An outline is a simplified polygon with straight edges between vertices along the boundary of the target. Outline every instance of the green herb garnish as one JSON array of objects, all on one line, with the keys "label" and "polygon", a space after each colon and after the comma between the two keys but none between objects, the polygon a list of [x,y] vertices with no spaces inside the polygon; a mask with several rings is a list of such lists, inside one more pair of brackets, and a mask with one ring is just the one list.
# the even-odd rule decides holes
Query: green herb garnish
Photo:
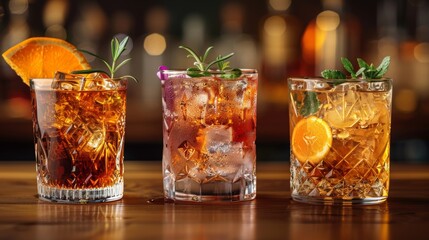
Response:
[{"label": "green herb garnish", "polygon": [[[341,58],[342,63],[345,70],[350,73],[351,79],[366,79],[364,80],[378,79],[382,78],[387,71],[389,67],[390,63],[390,56],[386,56],[382,61],[378,67],[375,67],[372,63],[370,64],[366,63],[363,59],[357,57],[357,62],[360,68],[355,72],[353,65],[347,58]],[[320,74],[326,79],[344,79],[347,77],[341,71],[337,70],[325,70]]]},{"label": "green herb garnish", "polygon": [[300,110],[300,114],[305,117],[315,113],[318,111],[320,104],[320,103],[315,92],[307,91],[303,94],[305,94],[303,102],[303,106]]},{"label": "green herb garnish", "polygon": [[[372,79],[378,79],[382,78],[387,71],[390,64],[390,57],[386,56],[382,61],[380,65],[376,68],[373,64],[369,64],[360,58],[356,59],[360,68],[355,72],[353,65],[347,58],[341,58],[341,61],[345,70],[350,73],[351,79],[363,79],[369,81]],[[320,101],[319,101],[315,92],[306,91],[305,94],[302,107],[300,110],[300,115],[307,116],[313,114],[317,112],[320,105]],[[347,76],[343,72],[339,70],[334,70],[328,69],[321,72],[322,77],[326,79],[332,79],[335,86],[347,81]]]},{"label": "green herb garnish", "polygon": [[370,64],[366,63],[363,59],[357,57],[357,61],[360,68],[355,73],[352,63],[346,58],[341,58],[341,60],[345,69],[350,73],[353,79],[358,78],[365,79],[379,79],[383,77],[383,76],[387,71],[390,64],[390,58],[391,57],[387,56],[382,61],[380,65],[376,68],[372,63]]},{"label": "green herb garnish", "polygon": [[345,79],[346,77],[346,75],[342,72],[338,70],[332,70],[328,69],[321,72],[322,76],[327,79]]},{"label": "green herb garnish", "polygon": [[[90,69],[84,70],[74,71],[71,73],[77,74],[102,73],[106,74],[111,78],[115,78],[115,74],[119,68],[120,68],[131,60],[131,58],[128,58],[118,63],[119,59],[126,49],[126,46],[129,40],[129,36],[126,36],[123,40],[119,42],[119,41],[116,37],[111,40],[111,47],[112,63],[111,65],[105,60],[101,57],[89,51],[80,49],[80,51],[88,54],[102,61],[107,67],[109,71],[109,73],[103,70],[97,69]],[[136,81],[138,80],[134,77],[130,75],[126,75],[121,77],[122,78],[130,78]]]},{"label": "green herb garnish", "polygon": [[207,48],[203,56],[199,56],[193,50],[188,47],[184,46],[180,46],[178,47],[185,50],[189,53],[186,57],[195,59],[194,63],[195,67],[187,68],[187,76],[194,77],[211,76],[210,69],[213,65],[217,64],[218,68],[218,71],[222,74],[221,77],[230,79],[239,77],[242,73],[240,69],[235,68],[231,68],[229,61],[226,61],[234,55],[234,53],[231,53],[225,56],[220,55],[214,60],[208,63],[206,63],[207,58],[210,52],[213,48],[213,45]]}]

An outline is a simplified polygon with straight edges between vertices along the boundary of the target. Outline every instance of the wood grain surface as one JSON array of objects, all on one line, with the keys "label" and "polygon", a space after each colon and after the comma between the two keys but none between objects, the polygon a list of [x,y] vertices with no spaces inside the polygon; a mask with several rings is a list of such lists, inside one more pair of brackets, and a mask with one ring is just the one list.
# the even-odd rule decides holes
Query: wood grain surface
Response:
[{"label": "wood grain surface", "polygon": [[39,200],[36,195],[36,178],[34,162],[27,162],[0,162],[0,239],[169,239],[302,239],[414,239],[429,239],[429,165],[398,165],[392,164],[391,189],[388,201],[382,204],[370,206],[323,206],[298,203],[291,200],[289,185],[289,167],[287,163],[262,163],[257,165],[257,198],[253,201],[239,203],[207,204],[165,203],[162,194],[161,162],[126,162],[125,175],[125,197],[121,200],[110,203],[77,205],[67,204],[55,204]]}]

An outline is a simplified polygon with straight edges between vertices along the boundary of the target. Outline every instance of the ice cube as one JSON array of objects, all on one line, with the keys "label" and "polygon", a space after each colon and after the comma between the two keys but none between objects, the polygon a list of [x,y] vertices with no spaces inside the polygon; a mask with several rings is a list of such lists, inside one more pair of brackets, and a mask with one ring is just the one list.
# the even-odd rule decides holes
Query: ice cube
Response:
[{"label": "ice cube", "polygon": [[95,160],[99,158],[100,154],[106,150],[105,140],[106,138],[105,133],[105,129],[101,126],[100,126],[95,129],[91,126],[87,126],[85,127],[89,129],[90,135],[84,140],[85,146],[83,150],[86,154],[87,153],[91,160]]},{"label": "ice cube", "polygon": [[194,103],[196,104],[194,105],[200,106],[204,106],[202,105],[207,104],[209,98],[207,93],[206,92],[202,92],[197,94],[192,98],[189,100]]},{"label": "ice cube", "polygon": [[95,73],[88,75],[84,84],[84,89],[87,90],[112,90],[117,89],[118,85],[118,80],[112,79],[110,77],[103,73]]},{"label": "ice cube", "polygon": [[249,83],[244,80],[240,80],[242,81],[233,81],[225,83],[225,86],[222,92],[222,96],[224,101],[227,101],[231,103],[231,105],[237,105],[237,103],[239,103],[238,107],[242,109],[246,108],[250,108],[252,98],[250,94],[251,94]]},{"label": "ice cube", "polygon": [[208,102],[209,96],[207,92],[203,91],[193,91],[195,92],[190,92],[186,93],[183,95],[180,107],[184,118],[186,119],[193,120],[199,120],[197,121],[204,119],[206,114],[206,107]]},{"label": "ice cube", "polygon": [[[221,155],[225,166],[229,166],[230,167],[235,168],[243,163],[242,160],[244,156],[243,145],[242,141],[237,143],[226,143],[222,144],[220,148],[214,149],[212,150],[218,150],[214,152],[209,153],[214,157],[212,160],[216,161],[216,158],[219,158],[219,155]],[[231,171],[235,171],[237,170],[233,170]]]},{"label": "ice cube", "polygon": [[204,163],[206,166],[206,171],[209,176],[221,176],[231,182],[234,179],[238,172],[242,170],[244,162],[243,161],[244,153],[243,149],[243,145],[240,141],[240,143],[223,143],[211,149],[212,151],[206,154],[206,160]]},{"label": "ice cube", "polygon": [[360,113],[361,117],[360,126],[364,128],[369,125],[383,123],[388,123],[389,119],[389,111],[390,111],[389,107],[384,99],[381,98],[384,93],[367,93],[363,92],[365,93],[360,93]]},{"label": "ice cube", "polygon": [[224,125],[213,125],[199,130],[199,134],[197,140],[201,145],[201,151],[205,158],[204,164],[208,176],[222,176],[232,179],[241,166],[244,157],[243,144],[242,142],[233,142],[232,128]]},{"label": "ice cube", "polygon": [[[206,124],[206,116],[210,117],[209,122],[214,122],[216,106],[218,87],[218,83],[209,78],[207,79],[202,79],[198,81],[186,79],[182,79],[182,81],[178,82],[174,79],[171,87],[174,87],[174,91],[170,90],[173,94],[166,92],[168,90],[164,88],[164,94],[171,95],[169,97],[174,94],[175,99],[179,99],[174,105],[174,111],[180,113],[180,117],[187,121],[191,121],[197,123]],[[166,97],[166,107],[173,105],[171,99]]]},{"label": "ice cube", "polygon": [[88,141],[86,145],[91,149],[95,149],[99,148],[99,146],[103,143],[105,138],[104,136],[104,132],[100,130],[93,132]]},{"label": "ice cube", "polygon": [[240,102],[243,101],[243,98],[245,94],[246,89],[248,88],[248,84],[247,81],[242,80],[237,82],[236,82],[234,86],[233,85],[233,89],[235,92],[235,99]]},{"label": "ice cube", "polygon": [[341,86],[342,89],[349,89],[345,92],[334,92],[327,95],[328,104],[323,108],[324,112],[324,117],[327,122],[335,128],[346,128],[354,126],[358,122],[360,118],[359,109],[359,98],[355,91],[351,90],[351,87],[347,87],[347,85]]},{"label": "ice cube", "polygon": [[203,128],[199,129],[197,140],[201,145],[204,152],[209,153],[221,152],[224,153],[229,150],[229,146],[233,139],[233,132],[231,127],[224,125],[213,125]]},{"label": "ice cube", "polygon": [[71,90],[77,91],[82,89],[83,85],[82,85],[85,78],[81,75],[64,73],[62,72],[56,72],[55,75],[54,80],[51,85],[52,89],[66,90],[70,91]]}]

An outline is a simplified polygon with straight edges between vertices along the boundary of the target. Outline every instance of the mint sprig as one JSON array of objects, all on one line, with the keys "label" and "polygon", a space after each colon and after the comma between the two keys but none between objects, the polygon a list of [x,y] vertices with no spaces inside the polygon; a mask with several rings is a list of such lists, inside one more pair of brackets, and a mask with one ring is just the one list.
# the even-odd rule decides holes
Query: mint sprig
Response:
[{"label": "mint sprig", "polygon": [[[370,65],[362,59],[357,57],[357,62],[360,68],[356,71],[355,71],[352,63],[347,58],[341,57],[341,61],[345,70],[350,73],[351,79],[364,79],[368,81],[372,79],[378,79],[382,78],[387,71],[389,67],[390,63],[390,56],[386,56],[377,68],[371,63]],[[346,75],[339,70],[325,70],[320,73],[326,79],[334,79],[334,85],[340,84],[346,81]]]},{"label": "mint sprig", "polygon": [[382,60],[382,62],[376,69],[372,63],[370,65],[367,63],[362,59],[358,58],[357,60],[360,68],[356,74],[357,76],[361,74],[363,79],[378,79],[383,77],[383,76],[387,71],[390,64],[390,57],[388,56]]},{"label": "mint sprig", "polygon": [[234,55],[234,53],[231,53],[225,56],[220,55],[214,60],[208,63],[206,63],[208,55],[213,48],[213,46],[208,47],[205,52],[204,55],[200,56],[193,50],[191,48],[184,46],[180,46],[178,47],[185,50],[189,53],[187,56],[188,58],[192,58],[195,60],[194,65],[196,67],[191,67],[187,69],[187,76],[194,77],[211,76],[210,69],[213,65],[217,64],[219,72],[222,74],[221,77],[230,79],[239,77],[242,73],[240,69],[235,68],[231,68],[229,61],[226,61]]},{"label": "mint sprig", "polygon": [[[368,80],[373,79],[378,79],[382,78],[387,71],[389,67],[391,60],[390,56],[386,56],[382,61],[378,67],[375,67],[373,63],[369,64],[361,58],[357,58],[357,62],[359,66],[359,70],[355,71],[352,63],[346,58],[342,57],[341,59],[344,69],[349,72],[352,79],[364,79]],[[333,71],[342,72],[338,70],[322,70],[322,76],[327,79],[336,79],[345,78],[345,75],[343,76],[338,75],[326,74],[326,71]]]},{"label": "mint sprig", "polygon": [[[81,74],[98,73],[96,72],[107,74],[111,78],[115,78],[115,73],[123,66],[131,60],[131,58],[128,58],[118,63],[119,59],[126,49],[127,44],[129,40],[128,36],[121,40],[123,41],[119,41],[116,37],[111,40],[111,48],[112,64],[110,64],[105,60],[101,57],[89,51],[81,49],[79,51],[83,52],[92,56],[100,60],[105,64],[109,71],[109,72],[104,71],[99,69],[91,69],[75,71],[71,72],[74,74]],[[131,78],[137,82],[136,78],[130,75],[126,75],[121,78]]]},{"label": "mint sprig", "polygon": [[[373,64],[369,64],[362,59],[357,57],[357,62],[360,68],[356,71],[355,71],[352,63],[346,58],[341,57],[341,61],[345,70],[350,73],[351,79],[363,79],[369,81],[373,79],[378,79],[382,78],[387,71],[389,67],[390,63],[390,56],[386,56],[377,68]],[[304,117],[315,113],[319,110],[320,102],[315,92],[306,91],[304,96],[303,105],[300,110],[300,114]],[[321,72],[322,77],[326,79],[332,79],[334,85],[338,85],[347,81],[347,76],[342,71],[338,70],[326,69]]]}]

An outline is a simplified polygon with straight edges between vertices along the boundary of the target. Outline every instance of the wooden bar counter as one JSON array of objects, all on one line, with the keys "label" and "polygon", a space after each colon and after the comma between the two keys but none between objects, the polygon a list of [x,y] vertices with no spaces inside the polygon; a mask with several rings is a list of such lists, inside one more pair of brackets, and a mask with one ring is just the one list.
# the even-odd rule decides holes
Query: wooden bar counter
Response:
[{"label": "wooden bar counter", "polygon": [[295,202],[290,199],[289,176],[289,167],[287,163],[257,163],[257,198],[253,201],[228,204],[192,204],[164,203],[162,196],[161,162],[143,162],[125,161],[125,197],[121,200],[109,203],[76,205],[51,203],[39,200],[36,195],[36,178],[34,161],[27,162],[0,162],[0,239],[153,239],[244,239],[248,240],[259,239],[354,239],[358,240],[377,239],[401,239],[406,240],[429,239],[429,165],[409,165],[392,163],[390,195],[387,202],[378,205],[366,206],[333,206],[309,205]]}]

